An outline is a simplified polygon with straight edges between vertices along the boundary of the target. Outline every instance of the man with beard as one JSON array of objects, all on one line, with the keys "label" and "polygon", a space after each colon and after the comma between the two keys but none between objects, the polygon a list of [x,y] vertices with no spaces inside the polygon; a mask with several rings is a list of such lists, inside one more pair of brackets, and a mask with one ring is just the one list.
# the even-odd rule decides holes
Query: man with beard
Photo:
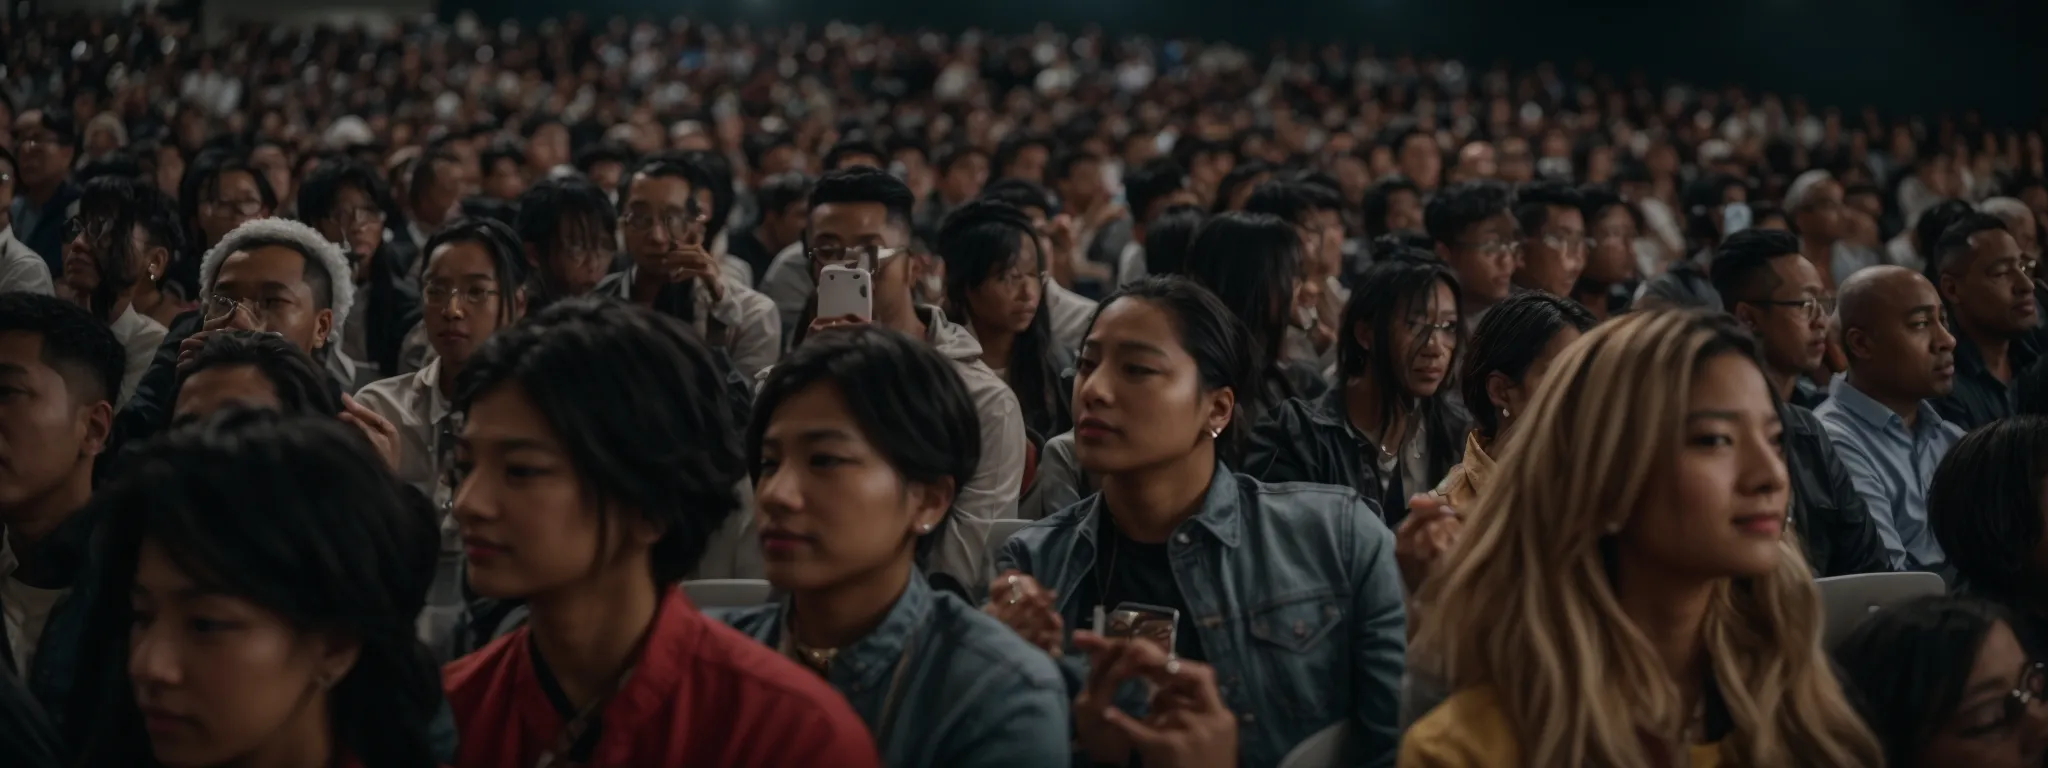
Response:
[{"label": "man with beard", "polygon": [[62,275],[56,290],[60,296],[84,308],[109,327],[125,349],[126,363],[116,402],[125,403],[148,368],[168,330],[161,323],[134,310],[133,303],[138,284],[145,279],[154,281],[163,275],[172,257],[183,245],[175,207],[169,198],[152,186],[125,177],[102,177],[87,184],[77,216],[70,221],[63,250]]}]

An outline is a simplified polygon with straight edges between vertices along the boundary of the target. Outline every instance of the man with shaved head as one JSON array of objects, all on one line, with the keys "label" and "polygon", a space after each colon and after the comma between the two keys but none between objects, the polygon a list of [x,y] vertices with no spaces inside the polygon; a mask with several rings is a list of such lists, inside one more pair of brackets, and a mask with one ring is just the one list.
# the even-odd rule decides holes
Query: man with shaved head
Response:
[{"label": "man with shaved head", "polygon": [[1968,431],[2013,414],[2011,382],[2039,358],[2031,337],[2039,323],[2033,259],[2027,255],[1999,216],[1971,212],[1946,228],[1938,240],[1930,262],[1941,296],[1955,326],[1957,376],[1953,393],[1934,402],[1943,417]]},{"label": "man with shaved head", "polygon": [[1930,401],[1951,393],[1955,379],[1955,339],[1944,325],[1940,294],[1923,276],[1900,266],[1875,266],[1856,272],[1841,284],[1838,293],[1838,314],[1849,371],[1831,382],[1829,401],[1815,409],[1859,493],[1865,500],[1894,569],[1939,571],[1946,560],[1927,521],[1926,492],[1936,465],[1964,431],[1944,419]]}]

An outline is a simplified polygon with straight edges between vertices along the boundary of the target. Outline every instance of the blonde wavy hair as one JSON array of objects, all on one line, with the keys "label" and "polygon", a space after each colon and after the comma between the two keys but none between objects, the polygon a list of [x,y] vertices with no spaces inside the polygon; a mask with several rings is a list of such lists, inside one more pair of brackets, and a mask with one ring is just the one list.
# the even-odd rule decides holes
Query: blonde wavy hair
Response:
[{"label": "blonde wavy hair", "polygon": [[[1651,503],[1650,482],[1678,458],[1694,372],[1709,359],[1728,352],[1758,359],[1754,341],[1724,317],[1695,311],[1660,311],[1629,314],[1594,329],[1563,352],[1540,387],[1528,414],[1501,450],[1494,478],[1470,511],[1462,538],[1420,596],[1418,635],[1410,647],[1423,668],[1439,674],[1456,690],[1488,685],[1495,691],[1527,765],[1639,767],[1668,760],[1689,720],[1679,689],[1650,642],[1621,609],[1602,543],[1611,525]],[[1702,631],[1713,674],[1734,726],[1722,748],[1737,764],[1755,766],[1879,766],[1883,761],[1879,745],[1848,704],[1821,647],[1820,604],[1813,576],[1789,530],[1775,568],[1761,577],[1728,579],[1715,587]]]}]

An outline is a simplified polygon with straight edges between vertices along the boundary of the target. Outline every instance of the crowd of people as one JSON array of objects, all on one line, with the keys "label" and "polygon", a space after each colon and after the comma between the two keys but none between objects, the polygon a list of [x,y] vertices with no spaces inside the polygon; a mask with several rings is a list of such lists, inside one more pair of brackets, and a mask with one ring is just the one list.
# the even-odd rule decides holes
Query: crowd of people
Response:
[{"label": "crowd of people", "polygon": [[[2048,229],[2041,126],[1844,112],[1774,95],[1543,66],[1515,71],[1329,45],[1251,53],[1224,44],[1040,31],[1020,36],[613,21],[402,26],[390,32],[243,28],[214,39],[147,10],[128,17],[0,19],[0,484],[0,762],[10,766],[1273,766],[1329,728],[1343,734],[1341,764],[1384,766],[2039,766],[2047,764],[2048,380],[2039,260]],[[1818,579],[1895,571],[1937,573],[1949,591],[1824,629]],[[767,603],[699,608],[683,586],[704,579],[764,579]]]}]

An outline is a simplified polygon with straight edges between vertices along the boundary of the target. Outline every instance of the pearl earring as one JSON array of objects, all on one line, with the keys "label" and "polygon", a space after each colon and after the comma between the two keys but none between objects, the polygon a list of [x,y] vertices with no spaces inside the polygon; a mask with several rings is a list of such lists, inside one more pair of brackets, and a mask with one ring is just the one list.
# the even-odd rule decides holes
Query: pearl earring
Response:
[{"label": "pearl earring", "polygon": [[934,525],[928,523],[920,525],[917,529],[920,534],[928,534],[934,529]]},{"label": "pearl earring", "polygon": [[1511,417],[1510,410],[1505,407],[1501,409],[1501,415],[1503,418],[1507,418]]},{"label": "pearl earring", "polygon": [[1210,435],[1213,440],[1220,437],[1221,428],[1212,428]]}]

